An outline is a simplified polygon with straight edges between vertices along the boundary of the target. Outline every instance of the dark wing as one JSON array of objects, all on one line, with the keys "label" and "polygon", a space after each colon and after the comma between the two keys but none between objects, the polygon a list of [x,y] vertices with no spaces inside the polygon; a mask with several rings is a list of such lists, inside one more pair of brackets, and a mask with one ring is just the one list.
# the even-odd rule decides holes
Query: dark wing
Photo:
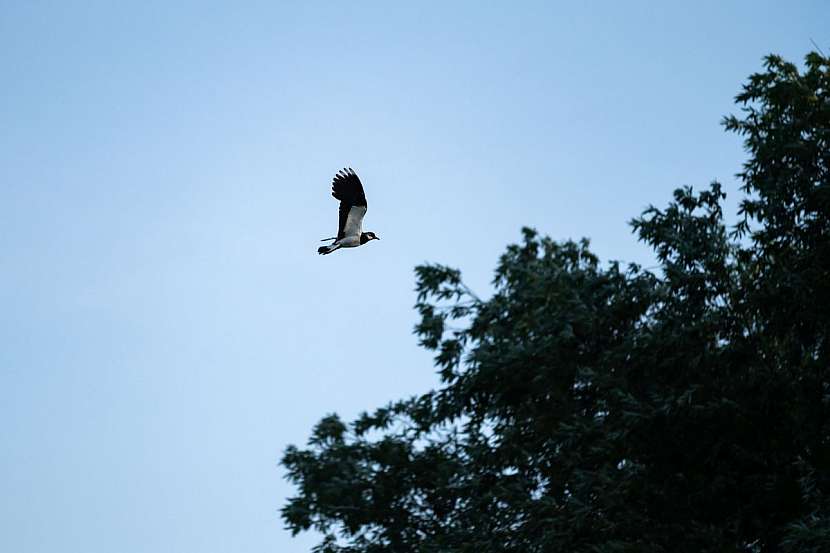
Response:
[{"label": "dark wing", "polygon": [[339,222],[337,240],[341,239],[348,234],[359,234],[363,217],[367,209],[367,203],[362,184],[354,171],[350,168],[344,168],[335,175],[332,184],[332,196],[340,200],[339,215]]}]

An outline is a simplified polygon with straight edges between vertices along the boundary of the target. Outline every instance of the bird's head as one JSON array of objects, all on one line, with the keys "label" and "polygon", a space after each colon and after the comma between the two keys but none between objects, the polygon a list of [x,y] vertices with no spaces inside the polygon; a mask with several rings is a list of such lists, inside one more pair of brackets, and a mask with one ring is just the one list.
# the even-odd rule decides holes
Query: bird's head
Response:
[{"label": "bird's head", "polygon": [[360,244],[364,244],[372,240],[380,240],[380,238],[373,232],[365,232],[361,234],[360,239]]}]

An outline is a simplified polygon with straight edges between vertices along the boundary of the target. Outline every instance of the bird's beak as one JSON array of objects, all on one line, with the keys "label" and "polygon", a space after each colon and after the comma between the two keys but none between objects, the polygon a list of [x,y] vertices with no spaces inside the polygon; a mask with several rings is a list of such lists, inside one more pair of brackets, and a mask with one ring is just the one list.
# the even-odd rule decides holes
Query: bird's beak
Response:
[{"label": "bird's beak", "polygon": [[375,235],[375,239],[380,240],[380,237],[376,236]]}]

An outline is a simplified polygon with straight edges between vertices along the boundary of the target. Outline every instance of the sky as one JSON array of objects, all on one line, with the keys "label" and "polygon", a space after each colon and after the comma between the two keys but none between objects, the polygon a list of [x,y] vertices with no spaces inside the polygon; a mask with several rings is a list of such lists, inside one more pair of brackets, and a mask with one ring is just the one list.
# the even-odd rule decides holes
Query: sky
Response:
[{"label": "sky", "polygon": [[[723,183],[730,219],[740,196],[735,176],[745,157],[739,137],[725,133],[720,123],[747,76],[762,69],[762,56],[774,52],[800,64],[814,40],[830,53],[830,3],[810,1],[596,2],[59,2],[6,0],[0,3],[0,531],[0,550],[18,553],[107,553],[308,551],[315,542],[313,533],[292,538],[278,515],[293,491],[278,461],[288,444],[304,445],[315,422],[332,411],[346,418],[438,385],[430,354],[417,346],[413,268],[432,261],[460,268],[468,285],[486,298],[498,257],[527,225],[558,240],[588,237],[600,258],[654,264],[650,251],[631,234],[628,222],[650,204],[664,206],[678,186]],[[318,257],[319,239],[336,234],[337,203],[330,195],[331,177],[345,165],[359,171],[370,206],[363,226],[382,238],[363,247]]]}]

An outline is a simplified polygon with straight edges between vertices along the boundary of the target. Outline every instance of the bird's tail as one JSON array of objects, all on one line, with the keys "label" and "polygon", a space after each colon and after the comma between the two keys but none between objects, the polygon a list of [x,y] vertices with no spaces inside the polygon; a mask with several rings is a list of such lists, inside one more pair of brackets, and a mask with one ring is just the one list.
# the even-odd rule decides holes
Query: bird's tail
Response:
[{"label": "bird's tail", "polygon": [[329,246],[322,246],[318,248],[318,254],[325,255],[329,254],[338,249],[342,246],[338,245],[331,245]]}]

